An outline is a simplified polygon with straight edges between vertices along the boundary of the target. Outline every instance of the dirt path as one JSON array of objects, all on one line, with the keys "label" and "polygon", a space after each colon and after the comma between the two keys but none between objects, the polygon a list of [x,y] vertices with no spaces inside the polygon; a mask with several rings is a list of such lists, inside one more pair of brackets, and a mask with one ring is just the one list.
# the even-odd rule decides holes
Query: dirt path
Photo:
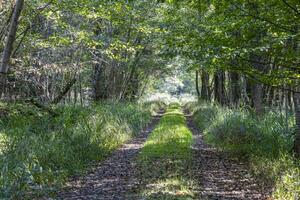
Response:
[{"label": "dirt path", "polygon": [[[193,161],[186,171],[188,176],[198,183],[199,187],[199,191],[195,191],[195,199],[210,200],[250,200],[267,199],[270,190],[262,187],[250,174],[245,163],[229,158],[226,154],[219,152],[214,148],[204,143],[202,136],[190,117],[187,115],[187,124],[193,134],[195,142],[192,147],[193,151]],[[80,199],[115,200],[139,199],[137,190],[144,186],[139,179],[138,172],[136,166],[136,156],[141,149],[148,136],[160,119],[160,115],[153,119],[151,124],[136,138],[124,145],[116,151],[106,160],[95,167],[85,176],[75,178],[69,182],[65,188],[59,193],[55,199]]]},{"label": "dirt path", "polygon": [[134,188],[138,183],[135,177],[135,172],[134,161],[136,156],[142,147],[148,136],[158,122],[161,116],[156,116],[153,120],[136,138],[125,144],[121,148],[116,151],[106,160],[99,164],[99,166],[94,167],[86,176],[74,178],[74,180],[71,180],[63,190],[59,193],[55,199],[62,199],[66,200],[71,199],[84,199],[89,200],[93,199],[102,200],[122,200],[126,199],[126,193]]},{"label": "dirt path", "polygon": [[200,185],[201,189],[200,193],[202,198],[200,199],[219,200],[244,200],[248,199],[250,200],[267,199],[270,189],[265,188],[259,184],[257,180],[252,176],[250,174],[246,164],[230,158],[225,154],[217,151],[216,149],[204,143],[202,136],[190,117],[187,117],[187,123],[193,134],[195,143],[193,146],[193,154],[194,159],[193,164],[194,177]]}]

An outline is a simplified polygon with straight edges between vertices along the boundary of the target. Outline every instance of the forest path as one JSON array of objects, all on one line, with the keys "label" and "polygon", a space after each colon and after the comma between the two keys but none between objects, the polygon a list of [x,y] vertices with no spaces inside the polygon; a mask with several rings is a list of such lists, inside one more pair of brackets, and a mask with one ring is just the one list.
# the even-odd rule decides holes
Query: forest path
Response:
[{"label": "forest path", "polygon": [[200,193],[201,199],[214,200],[247,200],[245,199],[254,200],[267,200],[271,190],[270,188],[266,188],[259,183],[250,173],[246,163],[232,158],[228,155],[217,150],[204,142],[203,137],[200,131],[196,126],[190,116],[186,116],[187,120],[187,124],[193,134],[194,142],[193,147],[193,165],[192,169],[194,176],[198,183],[201,189]]},{"label": "forest path", "polygon": [[79,177],[74,177],[66,186],[62,191],[58,193],[56,199],[71,200],[90,200],[94,199],[101,200],[122,200],[126,199],[126,195],[128,191],[136,187],[138,183],[135,176],[136,172],[135,163],[135,159],[138,153],[141,149],[147,138],[154,128],[159,121],[161,114],[154,117],[152,121],[137,137],[125,144],[120,148],[113,153],[108,159],[102,162],[97,166],[93,167],[87,175]]},{"label": "forest path", "polygon": [[[217,200],[254,200],[258,199],[263,200],[268,199],[270,189],[263,187],[250,173],[246,163],[234,159],[210,146],[205,143],[201,134],[190,116],[186,115],[186,122],[193,135],[192,156],[192,161],[186,169],[184,176],[191,179],[199,186],[194,192],[194,197],[186,197],[186,199]],[[141,198],[139,191],[145,187],[139,173],[136,161],[138,155],[149,135],[158,123],[161,116],[156,116],[150,124],[136,138],[125,144],[111,155],[108,159],[102,162],[91,170],[86,176],[76,177],[68,183],[62,191],[58,193],[56,199],[78,199],[117,200],[128,200],[134,199],[143,200],[148,198]],[[185,198],[173,196],[166,199],[185,199]]]}]

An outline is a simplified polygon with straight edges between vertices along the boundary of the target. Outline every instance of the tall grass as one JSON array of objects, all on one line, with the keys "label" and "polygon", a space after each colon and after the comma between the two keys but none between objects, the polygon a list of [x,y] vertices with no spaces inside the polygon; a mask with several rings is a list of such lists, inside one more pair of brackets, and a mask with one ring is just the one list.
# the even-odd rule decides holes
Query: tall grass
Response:
[{"label": "tall grass", "polygon": [[293,200],[300,196],[300,161],[295,159],[292,154],[292,150],[294,130],[294,117],[292,113],[289,113],[286,120],[286,115],[278,110],[270,110],[262,116],[257,116],[245,108],[231,109],[218,106],[207,103],[191,103],[186,106],[192,111],[194,120],[203,131],[205,140],[209,143],[217,147],[234,155],[248,159],[251,165],[253,172],[261,177],[269,184],[275,184],[274,189],[273,198],[278,199]]},{"label": "tall grass", "polygon": [[156,115],[157,114],[167,106],[167,104],[163,101],[151,100],[153,101],[148,101],[142,102],[142,105],[144,109],[149,110],[150,110],[152,115]]},{"label": "tall grass", "polygon": [[52,192],[63,184],[70,175],[82,173],[87,166],[106,157],[113,150],[121,144],[139,132],[144,125],[149,122],[151,115],[151,110],[135,104],[103,103],[88,107],[68,106],[56,108],[62,114],[54,118],[45,113],[39,111],[33,107],[25,107],[25,105],[15,105],[9,109],[11,113],[0,121],[0,199],[12,199],[37,197],[37,196]]}]

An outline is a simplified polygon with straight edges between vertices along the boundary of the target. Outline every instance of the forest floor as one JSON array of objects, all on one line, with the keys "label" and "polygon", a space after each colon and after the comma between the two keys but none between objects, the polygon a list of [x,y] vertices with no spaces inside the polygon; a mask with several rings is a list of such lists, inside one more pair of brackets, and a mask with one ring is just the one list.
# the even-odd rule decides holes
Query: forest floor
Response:
[{"label": "forest floor", "polygon": [[[187,143],[190,153],[178,157],[181,152],[176,149],[166,152],[179,155],[162,160],[156,158],[163,155],[164,149],[160,152],[153,152],[149,155],[149,148],[145,154],[144,150],[148,140],[152,144],[151,137],[153,132],[158,132],[164,128],[158,126],[166,125],[158,121],[162,121],[161,116],[156,116],[150,125],[139,134],[138,137],[125,144],[111,155],[107,160],[94,167],[84,176],[72,178],[63,190],[57,194],[56,199],[81,199],[130,200],[161,199],[165,200],[178,199],[205,199],[221,200],[238,199],[268,199],[271,192],[271,188],[265,187],[255,178],[251,174],[246,163],[236,159],[224,153],[217,150],[204,142],[202,135],[189,116],[185,116],[184,127],[179,128],[186,128],[191,136],[192,143]],[[141,165],[141,153],[143,156],[154,155],[156,160],[149,160],[153,163],[145,163]],[[156,137],[167,137],[156,133]],[[160,173],[163,178],[160,178]]]}]

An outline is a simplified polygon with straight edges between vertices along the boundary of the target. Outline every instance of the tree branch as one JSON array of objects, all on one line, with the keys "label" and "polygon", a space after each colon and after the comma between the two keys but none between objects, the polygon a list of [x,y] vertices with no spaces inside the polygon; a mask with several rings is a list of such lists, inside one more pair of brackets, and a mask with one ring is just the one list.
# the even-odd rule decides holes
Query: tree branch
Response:
[{"label": "tree branch", "polygon": [[52,104],[56,104],[60,102],[68,92],[71,88],[76,82],[77,81],[76,74],[75,77],[69,82],[67,84],[64,89],[60,92],[61,93],[57,95],[51,103]]},{"label": "tree branch", "polygon": [[249,16],[253,18],[261,21],[266,22],[280,29],[293,33],[297,33],[296,31],[280,25],[271,21],[268,19],[263,18],[259,16],[254,15],[242,8],[233,3],[234,6],[238,9],[242,11],[247,16]]},{"label": "tree branch", "polygon": [[26,102],[30,103],[32,104],[38,108],[47,112],[54,117],[58,116],[59,114],[49,107],[43,104],[32,98],[25,101]]}]

